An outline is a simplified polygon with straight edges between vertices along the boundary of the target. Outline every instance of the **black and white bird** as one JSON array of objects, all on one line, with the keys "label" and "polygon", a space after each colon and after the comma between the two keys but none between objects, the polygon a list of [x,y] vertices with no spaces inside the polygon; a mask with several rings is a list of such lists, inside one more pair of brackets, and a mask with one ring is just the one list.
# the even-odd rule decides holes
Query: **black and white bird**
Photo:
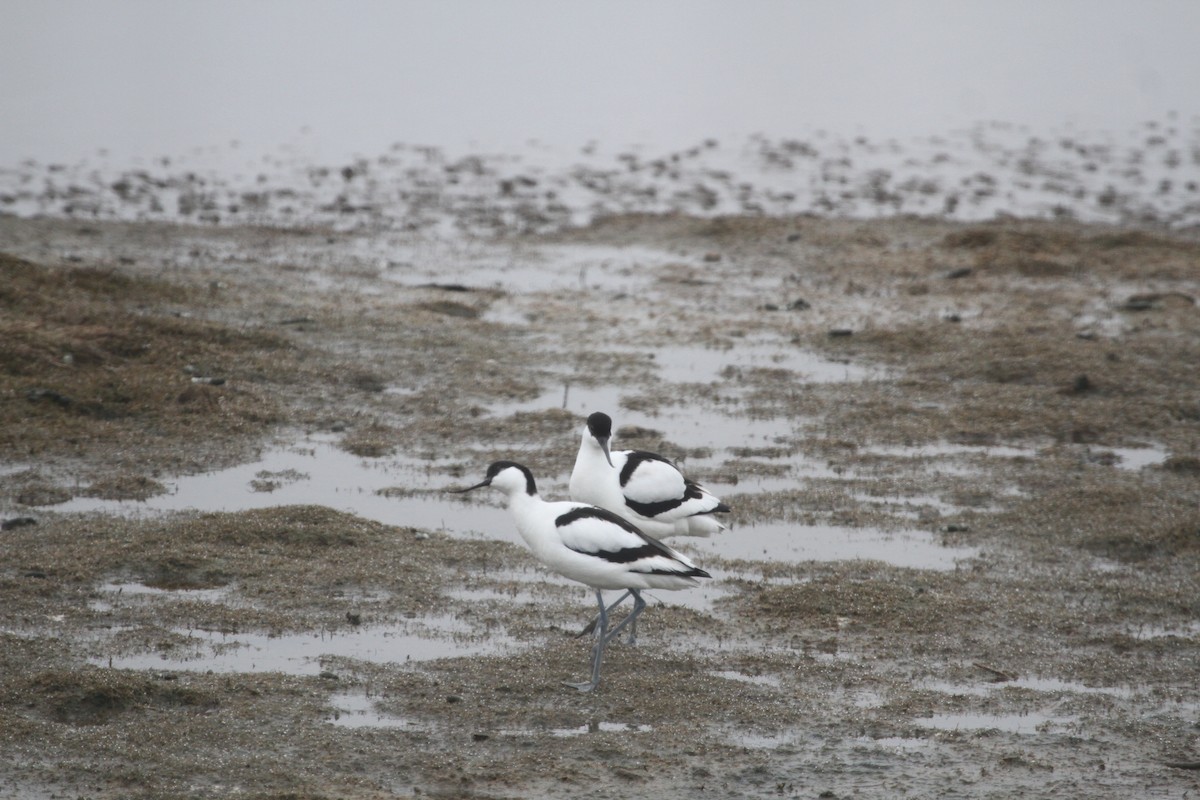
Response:
[{"label": "black and white bird", "polygon": [[[712,577],[686,557],[646,534],[625,519],[605,509],[579,502],[543,500],[538,494],[532,473],[524,466],[511,461],[497,461],[489,466],[484,480],[458,493],[490,486],[505,493],[519,533],[537,559],[552,571],[595,589],[600,615],[596,625],[590,679],[579,683],[564,682],[567,686],[587,692],[599,684],[602,658],[607,644],[623,629],[634,622],[647,605],[639,593],[645,589],[678,590],[698,585],[697,579]],[[626,589],[635,599],[634,609],[612,629],[608,631],[608,613],[601,592],[605,590]]]},{"label": "black and white bird", "polygon": [[713,514],[732,510],[726,504],[698,483],[686,477],[672,462],[660,455],[644,451],[611,451],[612,420],[606,413],[596,412],[588,416],[579,450],[569,482],[569,492],[573,500],[595,505],[618,514],[651,536],[662,538],[681,535],[707,537],[726,528]]}]

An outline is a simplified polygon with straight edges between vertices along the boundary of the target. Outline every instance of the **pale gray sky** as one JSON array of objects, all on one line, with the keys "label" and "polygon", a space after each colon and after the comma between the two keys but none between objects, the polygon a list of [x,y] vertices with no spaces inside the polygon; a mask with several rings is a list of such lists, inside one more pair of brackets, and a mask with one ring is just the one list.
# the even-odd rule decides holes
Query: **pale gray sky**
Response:
[{"label": "pale gray sky", "polygon": [[238,139],[249,149],[270,149],[309,129],[304,140],[318,158],[380,154],[393,142],[499,149],[533,139],[570,147],[594,139],[615,145],[637,142],[673,146],[756,132],[785,137],[823,128],[842,134],[925,135],[980,120],[1000,119],[1050,130],[1066,125],[1117,131],[1176,110],[1182,124],[1194,125],[1200,110],[1200,5],[1192,0],[951,0],[788,2],[781,0],[608,0],[588,4],[554,0],[432,0],[391,2],[288,0],[0,0],[0,166],[27,156],[71,161],[106,146],[116,154],[166,155]]}]

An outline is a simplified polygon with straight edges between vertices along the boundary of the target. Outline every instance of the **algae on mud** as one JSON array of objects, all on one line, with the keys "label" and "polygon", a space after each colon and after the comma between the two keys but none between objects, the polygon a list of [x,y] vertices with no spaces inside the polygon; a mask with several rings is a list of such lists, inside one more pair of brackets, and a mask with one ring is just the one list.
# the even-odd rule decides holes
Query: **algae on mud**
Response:
[{"label": "algae on mud", "polygon": [[[624,216],[549,237],[516,237],[479,245],[514,261],[547,246],[652,247],[670,256],[641,263],[638,295],[588,284],[454,291],[453,308],[440,287],[402,284],[353,259],[355,234],[94,224],[0,218],[5,270],[0,369],[0,517],[34,521],[0,531],[0,788],[16,795],[342,797],[414,796],[704,796],[1122,796],[1195,792],[1196,774],[1167,766],[1197,759],[1200,482],[1192,465],[1200,454],[1200,311],[1200,244],[1192,234],[1010,220],[971,226],[909,218],[881,221]],[[971,554],[952,569],[901,568],[882,561],[710,557],[720,591],[704,604],[657,603],[645,614],[638,647],[613,646],[600,690],[587,698],[561,692],[558,681],[582,674],[588,644],[572,637],[591,610],[586,591],[539,572],[495,506],[478,505],[480,536],[458,536],[410,524],[403,503],[432,489],[398,485],[393,521],[308,505],[136,515],[64,512],[48,501],[86,495],[138,498],[187,474],[247,461],[272,442],[318,431],[367,461],[404,455],[426,465],[429,487],[451,485],[498,457],[521,455],[557,493],[577,447],[578,415],[559,408],[562,386],[594,388],[637,426],[617,434],[678,458],[734,506],[732,537],[753,535],[753,522],[918,532]],[[196,630],[211,642],[368,630],[441,619],[473,643],[470,655],[411,662],[328,653],[303,673],[192,670]],[[765,341],[865,368],[854,380],[806,382],[790,364],[755,364]],[[722,369],[671,380],[651,353],[719,348]],[[401,725],[334,725],[349,692]],[[277,266],[299,247],[328,261],[328,280],[310,281]],[[174,237],[247,254],[236,263],[177,255]],[[721,437],[742,423],[751,442],[705,441],[691,420],[721,419]],[[1162,463],[1126,470],[1114,463],[1120,448],[1155,448]],[[153,670],[109,668],[131,654],[159,657]],[[115,600],[113,584],[158,589]]]}]

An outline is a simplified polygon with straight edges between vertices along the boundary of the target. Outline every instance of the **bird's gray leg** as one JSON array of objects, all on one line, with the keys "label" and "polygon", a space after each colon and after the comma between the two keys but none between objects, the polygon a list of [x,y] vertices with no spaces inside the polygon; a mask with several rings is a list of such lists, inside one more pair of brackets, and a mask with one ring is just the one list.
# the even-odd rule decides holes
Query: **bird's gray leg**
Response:
[{"label": "bird's gray leg", "polygon": [[610,640],[616,637],[619,632],[627,625],[631,625],[630,643],[635,642],[636,620],[645,608],[647,604],[642,597],[639,590],[631,589],[627,593],[633,596],[635,605],[632,611],[606,635],[605,639]]},{"label": "bird's gray leg", "polygon": [[[645,601],[641,598],[640,593],[636,593],[634,611],[630,613],[628,619],[630,623],[628,636],[626,640],[628,645],[636,645],[637,641],[637,616],[644,609],[646,605]],[[620,626],[625,624],[624,620]],[[629,591],[634,592],[634,590]]]},{"label": "bird's gray leg", "polygon": [[[576,638],[580,638],[594,631],[600,619],[600,615],[591,620],[589,624],[576,635]],[[605,613],[609,614],[631,594],[628,590],[615,601],[606,608]]]},{"label": "bird's gray leg", "polygon": [[591,681],[576,683],[564,681],[564,685],[575,689],[581,692],[588,692],[594,689],[599,684],[601,664],[604,650],[611,636],[607,635],[608,611],[605,605],[600,591],[596,589],[596,596],[599,608],[599,614],[595,625],[596,635],[596,640],[593,650],[591,673]]}]

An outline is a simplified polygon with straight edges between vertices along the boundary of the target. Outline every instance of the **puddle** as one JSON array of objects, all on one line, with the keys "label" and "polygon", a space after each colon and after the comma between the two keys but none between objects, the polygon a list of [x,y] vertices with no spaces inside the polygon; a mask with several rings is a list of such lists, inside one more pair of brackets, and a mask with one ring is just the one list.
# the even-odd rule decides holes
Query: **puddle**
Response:
[{"label": "puddle", "polygon": [[1135,628],[1131,628],[1126,632],[1134,638],[1146,640],[1150,639],[1174,637],[1188,639],[1200,637],[1200,620],[1175,626],[1139,626]]},{"label": "puddle", "polygon": [[504,589],[487,587],[474,589],[456,589],[445,592],[448,596],[454,599],[475,603],[498,602],[521,604],[537,603],[540,599],[534,592],[526,588],[518,589],[514,588]]},{"label": "puddle", "polygon": [[978,547],[948,547],[941,544],[935,534],[922,531],[887,532],[872,528],[857,528],[834,526],[812,526],[788,523],[770,523],[761,525],[742,525],[707,539],[687,542],[702,564],[704,555],[709,553],[727,559],[786,561],[820,561],[877,560],[899,567],[941,570],[953,570],[960,562],[978,556]]},{"label": "puddle", "polygon": [[234,586],[196,589],[167,589],[152,587],[141,583],[107,582],[97,587],[99,591],[108,597],[90,601],[88,606],[91,610],[103,613],[111,611],[124,599],[136,600],[146,598],[160,599],[165,598],[189,602],[229,604]]},{"label": "puddle", "polygon": [[[459,483],[431,471],[429,462],[400,458],[363,459],[338,448],[335,436],[317,436],[291,446],[268,449],[257,462],[193,476],[184,476],[169,483],[170,492],[142,501],[118,501],[78,497],[55,508],[63,512],[98,511],[129,515],[143,515],[188,509],[231,512],[293,504],[318,504],[388,524],[447,531],[457,536],[479,536],[507,540],[515,538],[512,522],[496,497],[465,498],[443,494],[440,490]],[[768,523],[759,525],[742,525],[706,540],[676,541],[677,546],[689,545],[702,564],[705,555],[750,560],[826,561],[872,559],[903,567],[952,570],[959,562],[977,555],[977,548],[944,548],[935,534],[924,531],[887,532],[871,528]],[[787,434],[789,425],[778,421],[749,421],[727,418],[727,425],[711,425],[712,417],[669,419],[632,414],[623,415],[620,424],[642,424],[671,431],[671,436],[709,447],[736,442],[741,446],[756,439],[768,444]],[[548,498],[566,496],[563,476],[544,476],[543,491]],[[790,478],[775,476],[764,480],[766,485],[790,486]],[[398,487],[425,493],[394,496],[389,492]],[[192,599],[215,602],[204,594],[192,594]],[[587,404],[589,394],[577,393],[578,402]]]},{"label": "puddle", "polygon": [[[720,497],[741,493],[755,493],[780,492],[793,490],[802,483],[792,474],[793,470],[789,468],[783,472],[767,474],[756,474],[743,472],[733,469],[713,480],[703,481],[706,487]],[[832,477],[823,474],[818,475],[814,468],[812,477]],[[734,479],[727,479],[725,474],[732,475]],[[803,471],[797,468],[797,472]]]},{"label": "puddle", "polygon": [[234,588],[228,585],[213,588],[181,589],[166,589],[147,585],[142,583],[106,582],[98,587],[98,591],[116,595],[135,596],[172,597],[179,599],[183,599],[215,603],[224,601]]},{"label": "puddle", "polygon": [[335,709],[331,722],[338,727],[355,728],[393,728],[416,731],[427,731],[431,727],[424,722],[404,717],[385,714],[378,711],[373,700],[364,693],[351,692],[335,693],[330,699],[330,703]]},{"label": "puddle", "polygon": [[[601,722],[593,722],[574,728],[561,728],[549,729],[548,733],[552,736],[561,738],[600,733],[647,733],[653,730],[651,725],[640,725],[629,723]],[[510,731],[506,733],[528,733],[533,731]]]},{"label": "puddle", "polygon": [[613,351],[629,359],[650,364],[665,384],[701,384],[716,387],[716,399],[693,398],[685,410],[668,406],[649,413],[627,409],[622,403],[640,394],[636,387],[627,390],[612,385],[590,386],[576,384],[567,379],[532,400],[492,406],[493,417],[550,409],[566,409],[579,417],[579,424],[591,412],[603,411],[613,416],[617,431],[616,447],[621,447],[620,427],[637,426],[661,431],[670,443],[689,449],[725,450],[775,446],[791,437],[804,421],[780,416],[751,416],[738,413],[744,390],[739,371],[760,367],[793,371],[796,383],[856,382],[883,376],[882,370],[827,359],[783,342],[738,343],[737,348],[663,347],[649,351],[642,349],[617,349]]},{"label": "puddle", "polygon": [[853,741],[867,747],[902,753],[919,750],[930,749],[937,744],[926,739],[919,739],[899,737],[884,737],[877,739],[866,737],[859,737]]},{"label": "puddle", "polygon": [[772,750],[784,747],[790,747],[802,743],[806,736],[805,731],[798,729],[787,729],[766,733],[762,733],[736,729],[723,731],[723,738],[732,745],[752,750]]},{"label": "puddle", "polygon": [[[685,411],[666,411],[656,416],[647,416],[639,420],[637,415],[621,410],[619,420],[614,414],[614,420],[618,427],[625,425],[640,425],[662,431],[669,442],[690,449],[708,449],[720,454],[749,449],[778,447],[794,433],[800,421],[777,418],[758,418],[728,415],[721,412],[705,412],[693,407]],[[675,459],[686,470],[688,458]],[[624,446],[618,438],[615,446],[621,450]]]},{"label": "puddle", "polygon": [[634,734],[650,732],[654,729],[650,725],[601,721],[591,721],[578,727],[560,728],[506,728],[499,731],[501,736],[522,737],[529,736],[548,735],[555,738],[566,738],[604,733]]},{"label": "puddle", "polygon": [[963,684],[937,681],[923,682],[922,686],[927,689],[951,695],[959,695],[983,697],[1002,691],[1007,688],[1022,689],[1053,694],[1066,693],[1104,695],[1127,699],[1134,696],[1134,691],[1126,687],[1095,687],[1076,682],[1066,681],[1054,678],[1033,678],[1021,677],[1010,681]]},{"label": "puddle", "polygon": [[[456,483],[444,477],[431,477],[430,462],[392,457],[365,459],[338,448],[335,437],[310,437],[294,445],[266,450],[259,461],[222,470],[168,480],[169,492],[143,501],[121,501],[79,497],[55,507],[56,512],[99,512],[139,515],[187,509],[231,512],[296,504],[318,504],[388,524],[413,526],[432,530],[471,531],[495,531],[502,522],[480,515],[480,506],[457,498],[443,498],[433,494]],[[432,492],[427,495],[390,496],[389,491],[399,487]]]},{"label": "puddle", "polygon": [[[848,495],[861,504],[903,519],[918,521],[931,518],[936,519],[944,515],[952,515],[958,513],[966,506],[954,504],[932,494],[922,494],[902,496],[890,495],[876,495],[863,492],[848,492]],[[978,510],[980,505],[971,506]]]},{"label": "puddle", "polygon": [[1012,714],[981,714],[971,713],[935,714],[927,718],[919,718],[914,721],[919,726],[948,731],[971,730],[998,730],[1004,732],[1025,735],[1073,730],[1077,728],[1079,721],[1077,717],[1071,716],[1061,717],[1038,712]]},{"label": "puddle", "polygon": [[877,708],[884,704],[884,697],[880,692],[872,690],[851,690],[847,689],[844,693],[847,699],[857,708]]},{"label": "puddle", "polygon": [[[864,455],[920,459],[949,459],[980,456],[987,458],[1034,459],[1040,455],[1037,448],[1006,445],[976,445],[941,442],[936,444],[904,446],[878,446],[863,448],[859,452]],[[1168,456],[1166,449],[1159,446],[1144,446],[1146,447],[1082,449],[1083,457],[1091,463],[1111,466],[1130,471],[1137,471],[1145,467],[1161,465]]]},{"label": "puddle", "polygon": [[95,659],[93,663],[112,668],[135,670],[172,670],[226,673],[276,672],[293,675],[319,675],[323,669],[323,660],[341,658],[381,663],[399,663],[495,652],[513,644],[513,640],[498,631],[489,631],[486,636],[470,636],[448,632],[462,631],[463,625],[454,617],[425,617],[399,625],[371,625],[338,632],[306,632],[274,635],[258,633],[226,633],[194,629],[173,629],[173,633],[187,642],[155,653],[141,653]]},{"label": "puddle", "polygon": [[[403,716],[392,715],[381,711],[371,697],[361,692],[342,692],[331,695],[330,704],[335,710],[330,722],[336,726],[350,728],[381,728],[417,731],[429,731],[432,726],[427,722]],[[600,733],[634,734],[651,732],[653,728],[649,725],[602,721],[592,721],[579,727],[561,728],[506,728],[499,731],[499,735],[512,737],[546,735],[557,738],[565,738]]]},{"label": "puddle", "polygon": [[[293,446],[268,450],[258,462],[174,480],[168,493],[139,502],[78,497],[56,508],[64,512],[100,511],[134,516],[187,509],[230,512],[292,504],[319,504],[389,524],[448,531],[456,535],[481,535],[508,540],[514,538],[513,523],[496,498],[485,496],[478,501],[440,494],[436,489],[457,484],[440,476],[431,478],[427,463],[391,458],[366,460],[337,448],[333,437],[313,437]],[[949,569],[978,552],[973,548],[944,548],[933,533],[920,531],[888,532],[867,528],[772,523],[740,526],[706,540],[675,543],[692,544],[699,559],[708,554],[735,559],[832,560],[874,559],[904,567]],[[386,491],[401,486],[427,490],[429,494],[389,497]],[[547,475],[546,497],[565,496],[565,487]],[[261,491],[264,481],[272,484],[272,491]],[[715,428],[699,426],[711,436]],[[635,425],[639,415],[629,415]]]},{"label": "puddle", "polygon": [[971,445],[942,442],[926,445],[878,446],[863,448],[858,452],[865,455],[906,458],[914,459],[921,458],[951,458],[961,456],[981,456],[993,458],[1036,458],[1037,449],[1004,445]]},{"label": "puddle", "polygon": [[[463,483],[438,472],[434,462],[398,456],[367,460],[338,448],[335,435],[311,436],[293,445],[268,449],[257,462],[172,480],[167,493],[142,501],[119,501],[80,497],[56,507],[56,511],[143,515],[187,509],[230,512],[295,504],[318,504],[388,524],[447,531],[457,536],[514,540],[513,523],[496,496],[464,498],[441,491]],[[739,526],[707,540],[675,541],[678,546],[689,545],[702,564],[705,556],[750,560],[825,561],[872,559],[909,568],[952,569],[960,562],[978,555],[977,549],[944,547],[938,535],[924,530],[891,532],[878,529],[780,523]],[[668,432],[675,445],[713,449],[777,444],[793,434],[791,421],[737,419],[717,413],[653,416],[630,412],[617,417],[617,425],[643,425]],[[919,448],[880,448],[874,452],[906,455],[976,453],[1026,454],[1033,451],[1016,448],[976,448],[936,446]],[[583,418],[589,408],[613,406],[613,389],[567,391],[568,404]],[[899,513],[919,516],[924,510],[945,513],[954,510],[934,497],[905,498]],[[565,497],[565,474],[540,476],[546,498]],[[792,486],[797,482],[788,475],[746,479],[761,491]],[[791,467],[822,471],[800,456]],[[563,468],[569,470],[573,453],[564,453]],[[552,392],[556,404],[563,402],[558,392]],[[512,414],[516,407],[498,409]],[[416,494],[396,494],[397,489]],[[680,460],[689,472],[688,460]],[[193,598],[208,601],[204,594]]]},{"label": "puddle", "polygon": [[1125,698],[1132,697],[1134,693],[1132,689],[1125,687],[1089,686],[1085,684],[1053,678],[1035,677],[1037,678],[1021,678],[995,686],[1009,686],[1047,693],[1070,693],[1107,695]]},{"label": "puddle", "polygon": [[734,384],[744,371],[756,369],[786,370],[793,373],[796,383],[821,383],[858,382],[886,377],[886,370],[826,358],[780,340],[740,341],[730,348],[713,348],[701,346],[680,346],[657,348],[647,355],[657,367],[659,375],[663,380],[674,383],[711,383],[718,380]]},{"label": "puddle", "polygon": [[[563,408],[579,417],[571,432],[581,430],[588,413],[603,411],[613,417],[616,432],[614,448],[623,449],[620,433],[622,427],[641,427],[660,431],[672,445],[690,449],[707,449],[719,452],[737,448],[769,447],[789,438],[796,430],[797,421],[781,418],[758,418],[732,415],[720,409],[696,405],[678,410],[667,408],[653,414],[624,408],[621,402],[638,394],[637,390],[625,390],[611,386],[590,387],[565,382],[529,401],[494,405],[491,410],[493,417],[502,418],[518,413]],[[573,451],[568,456],[573,464]]]},{"label": "puddle", "polygon": [[[653,414],[622,408],[622,400],[637,394],[633,391],[622,391],[613,386],[590,387],[567,384],[545,392],[531,401],[498,405],[492,409],[493,416],[502,417],[527,411],[539,411],[549,409],[565,409],[578,416],[578,421],[571,429],[572,434],[582,430],[584,420],[596,410],[611,415],[617,430],[613,448],[621,451],[626,446],[620,437],[622,427],[642,427],[660,431],[672,445],[689,450],[708,450],[724,452],[745,447],[761,447],[778,446],[796,431],[797,421],[771,417],[732,416],[719,409],[690,407],[684,410],[665,409]],[[575,462],[575,450],[562,459],[566,470]],[[665,451],[661,454],[686,465],[689,460]]]},{"label": "puddle", "polygon": [[723,670],[710,673],[716,677],[761,686],[777,688],[782,685],[780,680],[777,676],[769,675],[751,675],[733,670]]},{"label": "puddle", "polygon": [[[558,578],[541,567],[532,567],[526,570],[508,569],[487,571],[470,580],[470,585],[457,587],[446,587],[445,593],[449,598],[470,603],[496,602],[522,604],[542,604],[562,598],[564,587],[584,589],[581,585]],[[508,513],[497,510],[497,514]]]},{"label": "puddle", "polygon": [[1169,456],[1164,448],[1151,446],[1150,447],[1128,448],[1111,448],[1107,450],[1116,456],[1117,460],[1114,465],[1119,468],[1132,471],[1138,471],[1145,467],[1162,465]]}]

